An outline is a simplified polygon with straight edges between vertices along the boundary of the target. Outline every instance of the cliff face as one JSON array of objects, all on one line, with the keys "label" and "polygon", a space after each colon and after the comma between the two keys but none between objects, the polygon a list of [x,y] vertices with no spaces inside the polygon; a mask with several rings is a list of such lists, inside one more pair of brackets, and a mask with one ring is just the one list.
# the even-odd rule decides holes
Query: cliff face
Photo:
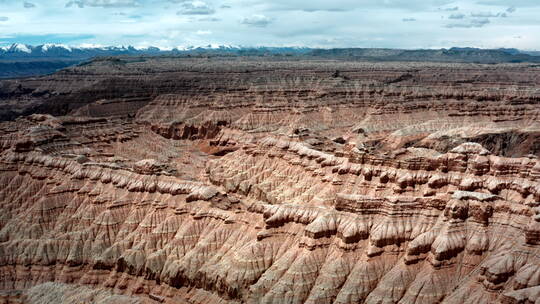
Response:
[{"label": "cliff face", "polygon": [[[373,63],[322,61],[155,59],[125,63],[121,68],[100,61],[52,76],[22,81],[17,92],[4,89],[4,101],[48,113],[27,115],[0,124],[0,291],[1,301],[39,303],[40,298],[58,302],[76,298],[102,303],[184,303],[536,303],[540,296],[540,104],[538,67],[523,65],[468,65]],[[35,92],[46,87],[50,95],[38,97]],[[3,83],[3,88],[18,88],[13,81]]]}]

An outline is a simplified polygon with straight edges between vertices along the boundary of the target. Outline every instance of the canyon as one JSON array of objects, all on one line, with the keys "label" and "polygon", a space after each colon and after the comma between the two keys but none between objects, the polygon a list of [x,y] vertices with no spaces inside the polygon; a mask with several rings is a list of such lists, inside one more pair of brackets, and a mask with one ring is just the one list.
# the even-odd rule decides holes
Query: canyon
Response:
[{"label": "canyon", "polygon": [[99,58],[46,76],[0,80],[0,303],[231,303],[540,303],[540,65],[534,63],[372,62],[344,59],[264,56],[224,57],[137,56]]}]

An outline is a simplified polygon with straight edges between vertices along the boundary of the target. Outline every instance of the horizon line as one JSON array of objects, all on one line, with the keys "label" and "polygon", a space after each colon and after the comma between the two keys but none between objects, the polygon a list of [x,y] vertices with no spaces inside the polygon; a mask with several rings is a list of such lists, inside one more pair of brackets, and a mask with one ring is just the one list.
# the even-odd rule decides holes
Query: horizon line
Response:
[{"label": "horizon line", "polygon": [[186,51],[198,49],[220,49],[224,48],[237,49],[249,49],[266,48],[271,49],[286,48],[290,48],[318,50],[357,49],[403,50],[407,51],[422,50],[440,50],[463,49],[490,50],[513,50],[533,52],[540,51],[536,49],[523,49],[512,47],[501,47],[489,48],[474,46],[427,47],[402,48],[396,47],[376,47],[354,46],[331,47],[296,45],[283,45],[279,46],[273,45],[246,45],[216,44],[214,43],[195,45],[163,46],[151,45],[139,45],[130,44],[108,45],[87,43],[77,44],[55,43],[47,43],[33,44],[20,42],[0,43],[0,48],[3,49],[9,48],[17,45],[21,45],[34,48],[42,46],[52,46],[68,48],[89,49],[111,48],[126,49],[132,48],[138,50],[147,50],[153,48],[159,49],[159,51],[172,51],[177,50],[182,51]]}]

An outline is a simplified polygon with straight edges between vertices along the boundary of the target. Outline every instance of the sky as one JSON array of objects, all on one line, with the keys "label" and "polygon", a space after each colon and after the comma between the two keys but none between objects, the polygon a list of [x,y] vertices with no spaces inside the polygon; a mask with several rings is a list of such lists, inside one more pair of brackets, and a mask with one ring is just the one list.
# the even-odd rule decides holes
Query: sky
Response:
[{"label": "sky", "polygon": [[259,46],[298,46],[328,48],[339,47],[365,47],[414,49],[423,48],[473,47],[488,48],[517,48],[525,50],[540,50],[540,0],[473,0],[465,1],[443,0],[275,0],[271,1],[255,0],[0,0],[0,46],[15,43],[37,44],[54,43],[75,46],[128,46],[143,47],[154,46],[162,48],[214,45]]}]

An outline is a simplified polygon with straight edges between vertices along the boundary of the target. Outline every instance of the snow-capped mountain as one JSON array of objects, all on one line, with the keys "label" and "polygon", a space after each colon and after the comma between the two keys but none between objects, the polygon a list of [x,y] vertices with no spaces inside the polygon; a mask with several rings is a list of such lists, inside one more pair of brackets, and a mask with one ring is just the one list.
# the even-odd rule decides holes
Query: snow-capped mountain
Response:
[{"label": "snow-capped mountain", "polygon": [[1,47],[0,50],[0,54],[3,50],[3,52],[8,53],[27,53],[27,54],[32,52],[31,46],[24,44],[15,43],[10,46]]},{"label": "snow-capped mountain", "polygon": [[124,55],[139,56],[178,55],[216,54],[221,55],[253,55],[276,54],[300,54],[307,53],[310,49],[306,48],[284,47],[247,47],[228,45],[211,44],[199,46],[179,46],[174,48],[170,48],[121,46],[107,46],[93,45],[69,46],[61,44],[44,44],[35,46],[17,43],[11,45],[0,47],[0,78],[24,77],[51,73],[63,68],[89,60],[96,57],[104,57]]},{"label": "snow-capped mountain", "polygon": [[173,48],[144,47],[122,46],[108,46],[86,45],[77,47],[60,44],[44,44],[35,46],[17,43],[8,46],[0,47],[0,60],[6,60],[29,59],[33,60],[40,59],[53,59],[64,60],[68,59],[79,60],[84,60],[99,56],[134,55],[150,55],[175,54],[205,52],[233,53],[241,51],[250,51],[274,53],[282,53],[287,52],[298,53],[307,52],[310,48],[292,47],[246,47],[231,45],[227,45],[211,44],[199,46],[180,46]]},{"label": "snow-capped mountain", "polygon": [[8,46],[0,47],[0,78],[29,76],[47,74],[72,65],[81,63],[96,57],[125,56],[156,56],[163,55],[186,56],[190,55],[245,56],[265,56],[269,55],[316,56],[323,58],[355,58],[359,60],[375,61],[379,60],[394,61],[464,62],[485,63],[512,62],[540,62],[540,54],[512,49],[499,49],[491,50],[471,48],[457,48],[433,50],[365,49],[360,48],[338,49],[315,49],[303,47],[249,47],[230,45],[211,44],[199,46],[180,46],[171,48],[120,46],[106,46],[92,45],[70,46],[59,44],[44,44],[35,46],[16,43]]},{"label": "snow-capped mountain", "polygon": [[159,48],[150,47],[148,48],[121,47],[99,47],[95,46],[85,47],[75,47],[59,44],[46,44],[34,46],[30,45],[16,43],[9,46],[0,47],[0,59],[18,59],[22,58],[31,59],[47,58],[66,59],[73,59],[82,60],[98,56],[105,56],[137,54],[152,54],[162,52]]}]

